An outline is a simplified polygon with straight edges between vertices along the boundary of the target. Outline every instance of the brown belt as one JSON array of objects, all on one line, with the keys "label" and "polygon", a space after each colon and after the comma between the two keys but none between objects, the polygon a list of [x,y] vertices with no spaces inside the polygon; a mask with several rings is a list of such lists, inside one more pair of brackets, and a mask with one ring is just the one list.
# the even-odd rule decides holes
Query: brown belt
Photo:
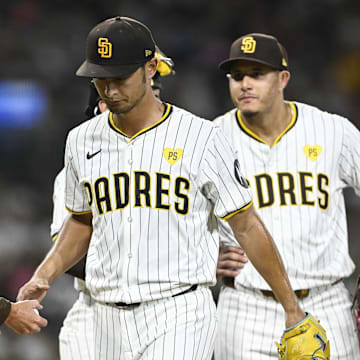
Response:
[{"label": "brown belt", "polygon": [[[310,289],[303,289],[299,290],[295,290],[294,292],[296,296],[299,300],[306,298],[309,294]],[[262,290],[260,289],[261,292],[264,296],[269,297],[277,301],[277,300],[274,293],[272,291],[268,290]]]},{"label": "brown belt", "polygon": [[[300,300],[305,298],[309,295],[310,289],[301,289],[299,290],[295,290],[294,292],[298,299],[300,299]],[[228,277],[224,277],[223,280],[224,285],[229,286],[227,287],[235,288],[234,283],[234,278]],[[277,301],[275,294],[272,291],[268,290],[263,290],[259,289],[264,296],[269,297]],[[343,278],[341,278],[330,284],[333,286],[341,282]]]}]

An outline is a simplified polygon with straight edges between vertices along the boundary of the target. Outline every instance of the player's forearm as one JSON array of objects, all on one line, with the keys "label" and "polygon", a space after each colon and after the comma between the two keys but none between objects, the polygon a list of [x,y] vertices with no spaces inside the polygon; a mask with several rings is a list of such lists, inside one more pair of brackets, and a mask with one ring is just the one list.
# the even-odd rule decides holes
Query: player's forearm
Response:
[{"label": "player's forearm", "polygon": [[229,221],[236,238],[252,263],[272,289],[277,298],[284,308],[287,313],[298,313],[300,309],[290,283],[279,253],[275,244],[265,226],[255,211],[251,216],[243,216],[239,219],[234,219],[237,215],[230,219]]},{"label": "player's forearm", "polygon": [[35,272],[34,277],[41,279],[46,279],[50,284],[55,281],[58,277],[82,259],[82,258],[87,252],[92,232],[91,221],[82,222],[84,221],[79,221],[79,217],[71,216],[66,221],[55,243],[44,260]]}]

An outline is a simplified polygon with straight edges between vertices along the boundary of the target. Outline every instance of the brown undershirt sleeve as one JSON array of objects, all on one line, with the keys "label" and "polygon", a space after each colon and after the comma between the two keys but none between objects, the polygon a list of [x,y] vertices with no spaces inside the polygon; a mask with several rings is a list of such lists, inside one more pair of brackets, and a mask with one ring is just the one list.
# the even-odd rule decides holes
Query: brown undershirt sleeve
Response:
[{"label": "brown undershirt sleeve", "polygon": [[2,325],[4,323],[8,316],[10,312],[11,308],[11,302],[4,298],[0,298],[0,325]]}]

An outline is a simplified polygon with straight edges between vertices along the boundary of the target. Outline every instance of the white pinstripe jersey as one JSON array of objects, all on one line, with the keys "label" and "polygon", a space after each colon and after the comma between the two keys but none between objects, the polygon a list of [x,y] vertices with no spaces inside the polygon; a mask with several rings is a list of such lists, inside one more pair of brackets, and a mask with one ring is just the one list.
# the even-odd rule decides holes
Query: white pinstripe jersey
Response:
[{"label": "white pinstripe jersey", "polygon": [[[50,234],[52,239],[57,236],[61,229],[65,221],[69,214],[65,207],[65,177],[66,173],[64,167],[57,175],[54,182],[53,197],[53,213],[52,222],[50,228]],[[78,291],[87,291],[84,280],[74,277],[74,288]]]},{"label": "white pinstripe jersey", "polygon": [[[349,255],[346,216],[342,190],[349,185],[360,195],[360,133],[347,119],[320,110],[314,107],[299,103],[291,103],[293,117],[291,123],[276,140],[272,149],[267,145],[244,125],[238,110],[234,109],[213,121],[223,129],[230,140],[242,165],[243,174],[247,177],[253,192],[255,206],[274,239],[282,256],[292,285],[294,289],[308,288],[324,284],[328,284],[340,278],[349,276],[355,268]],[[235,280],[247,287],[270,289],[251,264],[247,264]],[[226,243],[232,239],[231,230],[226,224],[221,238]]]},{"label": "white pinstripe jersey", "polygon": [[65,168],[63,168],[57,175],[54,182],[53,191],[53,213],[52,222],[50,226],[50,230],[51,238],[53,238],[59,233],[62,226],[65,220],[70,214],[66,211],[65,204]]},{"label": "white pinstripe jersey", "polygon": [[86,283],[94,298],[100,301],[133,303],[170,296],[188,288],[189,284],[214,284],[218,251],[218,233],[209,226],[210,213],[214,212],[215,216],[224,218],[247,207],[251,200],[251,192],[241,184],[236,168],[235,155],[220,129],[210,122],[199,118],[184,110],[167,104],[163,116],[159,121],[130,138],[120,131],[113,122],[112,113],[106,112],[80,125],[69,133],[65,152],[66,176],[66,207],[73,213],[93,212],[93,233],[88,252],[86,271]]}]

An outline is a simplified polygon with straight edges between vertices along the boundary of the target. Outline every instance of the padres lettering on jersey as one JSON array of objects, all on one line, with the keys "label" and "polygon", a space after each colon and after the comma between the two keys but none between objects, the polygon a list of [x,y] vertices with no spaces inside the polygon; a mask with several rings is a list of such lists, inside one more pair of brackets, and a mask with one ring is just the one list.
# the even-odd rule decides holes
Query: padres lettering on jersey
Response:
[{"label": "padres lettering on jersey", "polygon": [[[147,207],[156,209],[169,210],[173,206],[176,213],[183,215],[188,213],[190,203],[188,193],[191,185],[190,180],[182,177],[177,177],[172,181],[171,174],[161,173],[156,173],[152,175],[143,171],[133,171],[133,176],[125,172],[115,173],[109,178],[105,177],[100,177],[95,180],[93,184],[85,181],[84,186],[87,192],[89,206],[91,207],[94,200],[99,214],[99,216],[109,212],[123,209],[129,205],[131,194],[135,197],[132,202],[134,207]],[[173,191],[177,200],[172,204],[169,203],[170,195],[170,191]],[[151,188],[154,194],[152,196]]]},{"label": "padres lettering on jersey", "polygon": [[[213,121],[222,128],[237,152],[238,157],[254,195],[254,204],[257,208],[262,219],[275,240],[283,259],[292,285],[294,289],[302,289],[330,283],[342,277],[346,277],[354,270],[354,265],[348,253],[345,209],[342,189],[351,185],[360,195],[360,154],[357,148],[360,141],[359,132],[347,119],[321,111],[314,107],[299,103],[290,103],[293,114],[292,120],[271,148],[245,125],[238,110],[234,109]],[[251,288],[270,289],[251,264],[247,264],[237,277],[235,281]],[[233,244],[233,236],[230,228],[225,223],[222,229],[222,239],[224,243]],[[322,262],[316,261],[321,256]]]},{"label": "padres lettering on jersey", "polygon": [[274,175],[265,173],[252,175],[253,176],[246,178],[254,190],[255,198],[259,209],[275,205],[286,206],[296,206],[301,205],[314,206],[318,206],[323,210],[327,210],[329,203],[329,179],[328,175],[320,173],[316,174],[304,171],[298,171],[297,174],[289,172],[279,172]]},{"label": "padres lettering on jersey", "polygon": [[157,123],[129,138],[117,128],[110,113],[106,112],[79,126],[70,132],[67,141],[65,160],[66,166],[66,206],[71,212],[80,213],[93,212],[93,232],[88,253],[86,268],[86,282],[93,296],[99,301],[131,303],[170,296],[193,284],[214,284],[218,250],[218,234],[209,224],[209,218],[213,211],[218,218],[226,218],[246,208],[251,202],[251,193],[236,164],[235,154],[221,131],[210,122],[199,118],[181,109],[167,105],[164,115]]}]

